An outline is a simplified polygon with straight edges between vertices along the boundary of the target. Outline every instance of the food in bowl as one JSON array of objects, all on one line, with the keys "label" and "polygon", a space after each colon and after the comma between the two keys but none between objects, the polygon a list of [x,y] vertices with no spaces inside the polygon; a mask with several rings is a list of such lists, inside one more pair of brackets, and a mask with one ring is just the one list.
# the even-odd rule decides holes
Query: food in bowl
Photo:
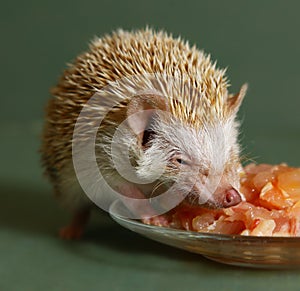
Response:
[{"label": "food in bowl", "polygon": [[235,206],[222,209],[212,209],[189,205],[183,202],[175,208],[162,216],[151,219],[143,220],[144,223],[192,231],[222,234],[233,235],[260,236],[300,236],[300,168],[294,168],[284,164],[275,165],[263,164],[255,164],[253,163],[246,166],[241,177],[241,185],[240,192],[244,194],[245,200]]}]

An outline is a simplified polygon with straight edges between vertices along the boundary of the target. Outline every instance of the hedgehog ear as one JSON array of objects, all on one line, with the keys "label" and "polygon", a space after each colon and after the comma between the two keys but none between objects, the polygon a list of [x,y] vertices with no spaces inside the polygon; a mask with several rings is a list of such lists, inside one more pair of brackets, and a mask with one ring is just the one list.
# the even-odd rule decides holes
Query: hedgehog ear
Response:
[{"label": "hedgehog ear", "polygon": [[230,112],[234,114],[236,114],[246,94],[248,88],[248,84],[243,84],[241,88],[239,92],[240,93],[235,94],[234,96],[230,96],[227,101],[227,104]]},{"label": "hedgehog ear", "polygon": [[133,98],[128,105],[127,112],[127,121],[130,127],[136,135],[138,139],[138,141],[142,146],[145,133],[150,126],[152,119],[155,114],[156,110],[168,111],[169,106],[168,105],[166,97],[159,95],[146,94],[144,95],[140,95]]}]

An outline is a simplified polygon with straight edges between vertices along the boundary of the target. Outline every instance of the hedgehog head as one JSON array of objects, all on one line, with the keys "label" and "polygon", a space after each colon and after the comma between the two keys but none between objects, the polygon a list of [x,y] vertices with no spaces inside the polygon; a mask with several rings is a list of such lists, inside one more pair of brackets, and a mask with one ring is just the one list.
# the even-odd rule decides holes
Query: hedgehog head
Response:
[{"label": "hedgehog head", "polygon": [[208,98],[197,99],[189,97],[182,99],[167,98],[157,95],[150,95],[138,96],[129,103],[127,112],[129,126],[136,137],[137,145],[140,150],[136,162],[136,171],[138,176],[144,179],[157,179],[156,191],[161,186],[173,187],[174,191],[178,191],[187,194],[187,199],[196,204],[205,204],[215,207],[228,207],[236,204],[242,200],[238,192],[241,166],[239,157],[238,134],[238,124],[235,119],[238,110],[246,91],[246,86],[243,86],[238,94],[231,96],[225,92],[226,96],[215,96],[215,102],[209,110],[202,106],[208,106]]}]

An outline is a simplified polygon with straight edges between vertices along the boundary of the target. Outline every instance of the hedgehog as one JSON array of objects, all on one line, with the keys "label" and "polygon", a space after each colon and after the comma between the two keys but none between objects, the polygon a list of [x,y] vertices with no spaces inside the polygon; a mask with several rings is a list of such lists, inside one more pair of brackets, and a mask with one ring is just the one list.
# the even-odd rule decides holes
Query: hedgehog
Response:
[{"label": "hedgehog", "polygon": [[[78,238],[82,235],[95,201],[83,189],[78,177],[74,162],[74,131],[77,123],[81,124],[81,134],[76,138],[83,146],[82,156],[89,131],[95,130],[95,148],[96,164],[107,185],[122,196],[137,199],[157,197],[169,189],[174,193],[185,193],[182,199],[189,204],[217,208],[229,207],[237,204],[243,200],[243,195],[239,191],[239,182],[242,169],[238,139],[239,124],[236,115],[246,92],[247,85],[243,85],[237,94],[230,94],[226,70],[217,68],[216,62],[212,62],[210,56],[180,38],[174,38],[171,34],[146,28],[141,30],[131,31],[119,30],[92,41],[87,52],[80,54],[64,72],[58,83],[51,91],[53,96],[47,106],[41,147],[42,161],[46,173],[54,187],[55,195],[63,206],[72,213],[71,223],[59,231],[62,238]],[[145,222],[163,226],[164,222],[163,215],[142,216]],[[101,198],[107,191],[107,187],[101,187],[101,182],[94,195]],[[117,132],[122,133],[112,151],[113,141]],[[134,179],[130,181],[120,171],[130,172]],[[89,184],[96,184],[97,177],[87,174],[95,180],[89,180]],[[99,94],[97,102],[89,102],[95,94]],[[83,118],[79,118],[84,109],[90,113]],[[101,124],[97,125],[98,118],[102,119]],[[129,161],[131,170],[126,171]],[[213,184],[213,187],[203,186]]]}]

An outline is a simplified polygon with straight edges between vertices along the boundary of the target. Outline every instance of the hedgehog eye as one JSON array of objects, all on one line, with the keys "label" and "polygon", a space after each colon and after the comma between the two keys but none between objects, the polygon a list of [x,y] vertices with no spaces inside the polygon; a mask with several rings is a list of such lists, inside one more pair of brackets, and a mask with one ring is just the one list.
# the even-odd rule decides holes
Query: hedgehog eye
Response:
[{"label": "hedgehog eye", "polygon": [[181,156],[182,155],[173,157],[173,163],[174,163],[181,166],[187,166],[191,164],[189,160],[189,159],[186,158]]},{"label": "hedgehog eye", "polygon": [[188,165],[188,163],[184,160],[180,158],[178,158],[176,159],[177,163],[178,163],[182,165]]},{"label": "hedgehog eye", "polygon": [[155,134],[156,133],[152,130],[150,129],[146,129],[148,130],[145,130],[143,135],[142,142],[142,146],[144,146],[151,140],[152,140]]}]

